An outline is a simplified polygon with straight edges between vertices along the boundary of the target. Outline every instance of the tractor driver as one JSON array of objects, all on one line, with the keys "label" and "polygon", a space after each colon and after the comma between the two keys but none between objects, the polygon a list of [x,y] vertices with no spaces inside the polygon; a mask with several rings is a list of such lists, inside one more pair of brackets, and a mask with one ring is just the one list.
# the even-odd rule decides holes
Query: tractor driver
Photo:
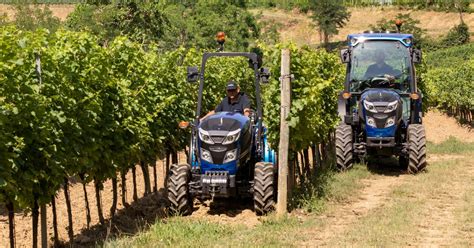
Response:
[{"label": "tractor driver", "polygon": [[250,101],[248,97],[244,92],[240,92],[240,88],[237,83],[231,80],[227,83],[226,87],[226,91],[227,95],[216,108],[216,109],[211,111],[202,118],[201,120],[205,118],[218,112],[235,112],[240,113],[248,117],[250,114]]},{"label": "tractor driver", "polygon": [[383,75],[389,79],[391,81],[395,80],[395,75],[400,74],[385,62],[385,53],[382,51],[378,51],[375,55],[375,64],[370,65],[367,70],[365,74],[365,79],[370,79],[378,76]]}]

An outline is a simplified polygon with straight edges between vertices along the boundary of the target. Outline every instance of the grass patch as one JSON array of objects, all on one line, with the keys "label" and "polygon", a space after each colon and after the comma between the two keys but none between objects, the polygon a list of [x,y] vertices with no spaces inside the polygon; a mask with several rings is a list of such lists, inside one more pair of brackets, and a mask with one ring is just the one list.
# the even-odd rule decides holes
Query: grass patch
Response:
[{"label": "grass patch", "polygon": [[371,173],[367,170],[366,165],[360,164],[355,164],[352,169],[342,173],[338,173],[330,168],[324,168],[316,170],[309,182],[302,183],[295,191],[291,203],[291,208],[302,208],[309,212],[318,214],[323,212],[326,208],[326,204],[330,201],[339,202],[345,201],[357,191],[363,187],[363,185],[360,180],[371,176]]},{"label": "grass patch", "polygon": [[242,225],[238,226],[222,224],[199,220],[193,220],[181,217],[175,217],[166,222],[160,222],[153,225],[149,230],[134,237],[122,237],[116,240],[107,242],[103,247],[121,247],[125,248],[138,247],[218,247],[223,246],[236,247],[275,246],[293,246],[296,241],[296,235],[287,235],[288,230],[292,230],[301,226],[301,222],[295,218],[290,217],[278,220],[274,217],[269,217],[259,225],[254,228],[248,228]]},{"label": "grass patch", "polygon": [[474,143],[468,143],[460,141],[454,137],[450,136],[447,140],[439,144],[435,144],[431,142],[427,142],[428,153],[449,154],[447,153],[458,154],[474,151]]},{"label": "grass patch", "polygon": [[459,247],[468,247],[474,245],[474,185],[470,185],[470,190],[465,194],[463,199],[464,203],[463,207],[457,211],[457,222],[460,227],[460,231],[465,238],[457,241],[454,246]]},{"label": "grass patch", "polygon": [[154,247],[171,246],[177,244],[188,247],[195,246],[203,246],[213,240],[216,240],[224,236],[230,235],[239,229],[239,227],[229,226],[225,226],[220,224],[203,221],[192,221],[186,218],[174,217],[176,218],[171,218],[166,221],[161,221],[155,224],[146,232],[142,233],[135,237],[125,238],[107,243],[104,247]]}]

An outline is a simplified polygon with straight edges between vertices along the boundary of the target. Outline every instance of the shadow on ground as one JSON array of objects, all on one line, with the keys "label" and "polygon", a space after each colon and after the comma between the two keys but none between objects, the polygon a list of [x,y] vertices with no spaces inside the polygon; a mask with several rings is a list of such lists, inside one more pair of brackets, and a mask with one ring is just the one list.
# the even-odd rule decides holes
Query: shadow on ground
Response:
[{"label": "shadow on ground", "polygon": [[228,217],[235,217],[242,213],[245,210],[249,210],[253,211],[253,201],[249,198],[237,199],[239,198],[231,198],[227,199],[214,199],[213,201],[209,200],[198,203],[194,205],[196,210],[202,207],[206,208],[207,210],[206,214],[211,215],[217,216],[224,215]]},{"label": "shadow on ground", "polygon": [[133,235],[137,233],[148,229],[157,220],[162,219],[166,217],[166,210],[167,202],[164,190],[159,190],[161,191],[147,195],[132,203],[131,203],[129,207],[119,210],[114,217],[105,221],[104,225],[98,224],[88,229],[82,229],[80,234],[75,235],[73,243],[66,243],[61,245],[61,247],[100,247],[107,240],[113,239],[114,237],[126,235]]},{"label": "shadow on ground", "polygon": [[375,157],[369,157],[367,161],[366,160],[367,168],[368,170],[373,173],[388,176],[393,176],[397,177],[401,175],[406,174],[406,168],[402,168],[399,164],[398,159],[397,157],[387,157],[379,156]]}]

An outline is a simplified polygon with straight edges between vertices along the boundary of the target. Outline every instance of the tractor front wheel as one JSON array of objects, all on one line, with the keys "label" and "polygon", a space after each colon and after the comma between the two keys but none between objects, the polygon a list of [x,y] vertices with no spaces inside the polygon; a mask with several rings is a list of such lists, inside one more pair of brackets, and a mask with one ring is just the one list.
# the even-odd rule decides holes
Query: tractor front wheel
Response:
[{"label": "tractor front wheel", "polygon": [[272,163],[264,162],[258,162],[255,164],[254,179],[253,191],[254,205],[254,209],[258,215],[263,215],[273,210],[274,210],[274,206],[276,193],[276,185],[274,171],[274,167]]},{"label": "tractor front wheel", "polygon": [[167,186],[168,190],[168,199],[170,203],[170,209],[173,214],[190,215],[192,212],[193,205],[192,198],[189,193],[189,183],[191,174],[190,170],[190,166],[187,164],[172,164],[170,170],[170,174],[168,178]]},{"label": "tractor front wheel", "polygon": [[427,162],[426,159],[426,140],[424,127],[420,124],[413,124],[409,126],[407,131],[408,135],[408,143],[409,147],[408,156],[408,166],[407,171],[411,174],[416,174],[426,169]]},{"label": "tractor front wheel", "polygon": [[336,129],[336,139],[335,143],[336,149],[336,166],[339,171],[344,171],[351,168],[353,164],[353,148],[352,133],[352,129],[350,125],[344,124],[340,124]]}]

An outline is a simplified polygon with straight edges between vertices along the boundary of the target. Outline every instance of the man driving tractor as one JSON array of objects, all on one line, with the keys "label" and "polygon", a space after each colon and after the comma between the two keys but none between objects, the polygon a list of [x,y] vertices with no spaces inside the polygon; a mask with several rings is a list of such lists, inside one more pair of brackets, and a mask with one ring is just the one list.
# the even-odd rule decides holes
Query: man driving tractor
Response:
[{"label": "man driving tractor", "polygon": [[389,65],[385,62],[385,53],[381,51],[378,51],[375,55],[375,63],[369,66],[365,74],[365,78],[367,79],[382,75],[387,75],[391,76],[389,78],[391,82],[394,78],[394,76],[399,74],[400,72],[396,70],[395,70]]},{"label": "man driving tractor", "polygon": [[205,115],[202,119],[203,119],[218,112],[235,112],[240,113],[248,117],[250,114],[250,100],[246,94],[240,91],[239,85],[235,82],[231,80],[227,83],[226,88],[227,97],[223,98],[221,102],[216,108],[216,109],[211,111]]}]

